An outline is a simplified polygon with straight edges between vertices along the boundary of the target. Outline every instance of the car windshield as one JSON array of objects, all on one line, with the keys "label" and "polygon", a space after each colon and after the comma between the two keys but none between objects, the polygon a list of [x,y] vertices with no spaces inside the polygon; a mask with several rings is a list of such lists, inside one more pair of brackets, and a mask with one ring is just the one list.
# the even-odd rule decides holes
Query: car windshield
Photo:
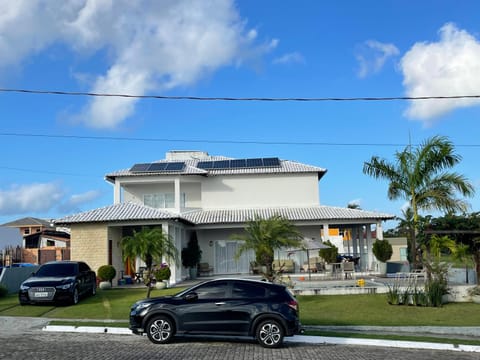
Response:
[{"label": "car windshield", "polygon": [[41,277],[48,276],[54,277],[75,276],[76,274],[76,265],[72,263],[67,263],[63,264],[46,264],[40,267],[35,276],[43,276]]}]

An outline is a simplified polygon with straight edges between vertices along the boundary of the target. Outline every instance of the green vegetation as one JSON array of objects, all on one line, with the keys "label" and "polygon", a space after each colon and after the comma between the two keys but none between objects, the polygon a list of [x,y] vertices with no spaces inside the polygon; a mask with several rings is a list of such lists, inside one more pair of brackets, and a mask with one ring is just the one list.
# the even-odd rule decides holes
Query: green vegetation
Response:
[{"label": "green vegetation", "polygon": [[116,273],[116,272],[115,268],[111,265],[101,265],[97,271],[97,277],[102,281],[107,281],[111,282],[114,277],[115,279]]},{"label": "green vegetation", "polygon": [[337,262],[338,252],[338,248],[328,240],[323,243],[323,244],[327,246],[329,246],[329,248],[323,248],[319,250],[319,256],[323,258],[327,263],[333,263]]},{"label": "green vegetation", "polygon": [[[477,326],[480,322],[480,305],[472,303],[456,303],[446,304],[441,308],[434,308],[411,306],[399,306],[389,305],[385,299],[385,294],[379,295],[351,295],[297,296],[300,306],[301,322],[305,325],[333,325],[404,326]],[[136,301],[145,297],[145,292],[143,288],[121,289],[115,288],[107,291],[99,290],[96,296],[83,299],[75,306],[56,307],[52,306],[31,305],[19,306],[17,295],[10,295],[0,300],[0,316],[33,316],[63,319],[119,320],[128,321],[130,306]],[[169,288],[160,290],[152,289],[152,296],[158,296],[175,294],[185,288]]]},{"label": "green vegetation", "polygon": [[238,259],[243,252],[250,250],[255,251],[256,264],[264,268],[263,276],[272,282],[278,274],[273,271],[274,251],[283,248],[300,248],[303,236],[299,231],[296,226],[287,219],[279,215],[275,215],[265,220],[258,215],[254,220],[249,221],[242,234],[232,234],[231,239],[243,241],[238,250],[235,257]]}]

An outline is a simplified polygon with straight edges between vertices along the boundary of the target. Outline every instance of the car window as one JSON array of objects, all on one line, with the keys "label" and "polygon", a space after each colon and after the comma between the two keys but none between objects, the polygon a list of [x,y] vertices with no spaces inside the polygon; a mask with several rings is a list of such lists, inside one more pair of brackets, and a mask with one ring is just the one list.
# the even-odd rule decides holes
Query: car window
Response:
[{"label": "car window", "polygon": [[80,262],[79,265],[79,271],[82,272],[86,272],[90,270],[89,266],[85,263]]},{"label": "car window", "polygon": [[202,300],[209,299],[214,299],[225,298],[227,295],[227,282],[222,281],[222,282],[209,283],[204,285],[199,286],[193,291],[198,295],[198,299]]},{"label": "car window", "polygon": [[235,282],[232,289],[232,294],[233,298],[264,298],[266,291],[264,287],[258,284],[245,283],[239,282]]},{"label": "car window", "polygon": [[59,263],[55,264],[48,264],[42,265],[35,275],[39,276],[43,277],[48,276],[74,276],[77,274],[76,265],[75,263]]}]

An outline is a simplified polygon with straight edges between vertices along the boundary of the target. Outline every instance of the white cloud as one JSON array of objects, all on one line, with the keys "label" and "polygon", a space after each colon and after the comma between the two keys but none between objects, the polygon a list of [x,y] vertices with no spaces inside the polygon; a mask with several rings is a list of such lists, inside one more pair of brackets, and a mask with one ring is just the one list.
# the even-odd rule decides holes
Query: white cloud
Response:
[{"label": "white cloud", "polygon": [[[276,46],[278,39],[262,44],[255,44],[259,35],[255,29],[247,29],[237,10],[233,0],[141,0],[137,1],[121,0],[75,0],[58,2],[38,0],[17,0],[0,2],[0,69],[20,63],[29,56],[43,51],[53,43],[62,42],[78,53],[89,56],[102,49],[108,50],[109,60],[108,70],[102,74],[95,74],[96,78],[91,87],[91,92],[145,94],[154,90],[158,92],[179,86],[188,86],[221,67],[240,64],[244,61],[259,57]],[[96,128],[114,128],[134,114],[137,99],[113,98],[92,98],[76,119]]]},{"label": "white cloud", "polygon": [[59,206],[59,209],[63,212],[67,212],[67,213],[75,211],[81,211],[81,206],[90,203],[98,198],[102,195],[100,191],[91,190],[81,194],[75,194],[71,196],[68,200]]},{"label": "white cloud", "polygon": [[[480,87],[480,42],[465,30],[458,29],[454,24],[447,23],[439,31],[440,37],[439,41],[430,43],[423,42],[415,44],[403,57],[400,64],[404,78],[403,83],[408,97],[427,96],[478,95]],[[423,121],[428,125],[436,118],[457,108],[471,106],[480,104],[479,99],[453,99],[449,100],[420,100],[412,101],[405,115],[413,119]]]},{"label": "white cloud", "polygon": [[297,52],[293,52],[291,53],[287,53],[280,57],[274,59],[273,62],[275,64],[288,64],[295,63],[304,64],[305,62],[303,55]]},{"label": "white cloud", "polygon": [[388,59],[399,54],[399,50],[395,45],[387,43],[382,43],[375,40],[368,40],[357,48],[355,56],[359,64],[359,69],[357,74],[360,78],[364,78],[371,74],[378,73],[383,67]]},{"label": "white cloud", "polygon": [[21,185],[13,185],[10,189],[2,191],[0,189],[0,215],[10,215],[45,212],[49,211],[58,204],[64,194],[62,190],[56,183],[33,183],[35,184]]}]

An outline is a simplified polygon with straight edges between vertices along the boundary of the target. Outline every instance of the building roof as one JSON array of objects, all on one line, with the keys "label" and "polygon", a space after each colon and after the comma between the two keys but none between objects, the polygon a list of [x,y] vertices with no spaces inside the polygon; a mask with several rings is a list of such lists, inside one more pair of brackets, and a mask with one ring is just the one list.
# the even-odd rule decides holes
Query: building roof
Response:
[{"label": "building roof", "polygon": [[277,215],[281,215],[291,221],[318,221],[335,220],[336,222],[343,221],[377,221],[393,219],[393,215],[369,211],[336,207],[324,206],[302,207],[291,208],[287,207],[271,208],[227,209],[203,210],[194,210],[178,214],[165,210],[156,209],[138,204],[130,203],[120,203],[113,205],[88,211],[59,219],[54,222],[58,225],[66,225],[80,223],[112,222],[119,221],[170,220],[177,220],[197,225],[232,224],[244,223],[254,219],[257,215],[263,218],[267,218]]},{"label": "building roof", "polygon": [[171,159],[155,161],[155,164],[184,162],[185,166],[180,170],[176,171],[159,171],[139,172],[131,171],[131,168],[112,172],[105,176],[107,181],[114,182],[117,177],[153,176],[166,175],[200,175],[205,176],[259,174],[301,173],[317,173],[319,180],[327,171],[326,169],[319,167],[288,160],[279,160],[279,166],[255,167],[229,168],[217,169],[206,169],[199,167],[199,162],[226,160],[239,160],[222,156],[208,156],[196,159],[192,158]]},{"label": "building roof", "polygon": [[18,219],[1,225],[1,226],[14,227],[21,227],[38,226],[42,226],[47,228],[51,228],[52,226],[51,221],[32,217],[26,217],[24,218]]},{"label": "building roof", "polygon": [[178,219],[178,215],[165,210],[161,210],[133,203],[120,203],[79,213],[59,219],[55,220],[56,225],[82,223],[111,222],[120,221],[162,220]]}]

